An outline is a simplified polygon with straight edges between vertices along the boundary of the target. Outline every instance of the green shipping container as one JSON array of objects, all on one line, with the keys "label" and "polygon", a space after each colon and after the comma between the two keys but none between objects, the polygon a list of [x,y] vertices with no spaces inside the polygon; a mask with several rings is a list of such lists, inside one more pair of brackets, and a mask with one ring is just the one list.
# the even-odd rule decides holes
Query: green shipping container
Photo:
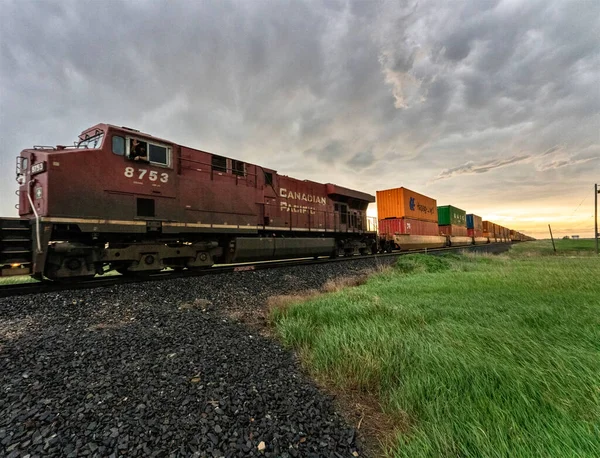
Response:
[{"label": "green shipping container", "polygon": [[437,206],[438,214],[438,225],[453,225],[462,226],[466,227],[466,213],[464,210],[451,206]]}]

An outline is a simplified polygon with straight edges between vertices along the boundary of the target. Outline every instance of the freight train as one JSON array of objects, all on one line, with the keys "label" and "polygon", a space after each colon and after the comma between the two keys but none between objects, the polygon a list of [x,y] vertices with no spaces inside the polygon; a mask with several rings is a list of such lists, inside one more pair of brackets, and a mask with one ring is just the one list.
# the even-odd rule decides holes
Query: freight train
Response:
[{"label": "freight train", "polygon": [[379,246],[385,251],[433,248],[439,248],[447,246],[463,246],[531,240],[531,238],[493,223],[484,220],[478,215],[468,214],[463,210],[453,206],[437,206],[436,200],[403,187],[386,190],[377,191],[378,227]]},{"label": "freight train", "polygon": [[[115,270],[123,274],[146,274],[169,268],[176,270],[208,268],[214,264],[304,257],[339,256],[373,253],[384,250],[420,248],[417,236],[401,241],[403,234],[378,231],[367,216],[367,206],[376,201],[373,195],[329,183],[325,184],[285,176],[272,169],[185,146],[126,127],[98,124],[82,132],[73,146],[37,146],[22,151],[17,158],[16,169],[19,218],[0,218],[0,276],[29,274],[38,279],[65,280],[83,279]],[[438,243],[457,244],[452,235],[437,234]],[[509,240],[509,235],[491,239],[489,231],[487,241]]]}]

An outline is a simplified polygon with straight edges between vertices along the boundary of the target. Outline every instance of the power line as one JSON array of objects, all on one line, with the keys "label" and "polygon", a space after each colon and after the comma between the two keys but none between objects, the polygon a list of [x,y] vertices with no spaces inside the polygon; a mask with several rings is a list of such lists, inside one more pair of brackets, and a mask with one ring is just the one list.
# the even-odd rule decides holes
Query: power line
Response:
[{"label": "power line", "polygon": [[588,196],[586,195],[579,205],[577,207],[573,212],[571,216],[573,216],[581,206],[584,202],[586,199],[587,201]]}]

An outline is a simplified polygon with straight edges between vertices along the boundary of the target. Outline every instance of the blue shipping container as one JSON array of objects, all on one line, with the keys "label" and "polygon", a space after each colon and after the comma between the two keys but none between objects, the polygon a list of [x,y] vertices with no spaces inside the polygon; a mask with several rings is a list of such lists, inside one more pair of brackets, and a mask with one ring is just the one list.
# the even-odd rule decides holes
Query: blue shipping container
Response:
[{"label": "blue shipping container", "polygon": [[474,227],[473,214],[467,214],[466,217],[467,228],[470,229],[474,229]]},{"label": "blue shipping container", "polygon": [[482,219],[480,216],[472,214],[467,214],[466,217],[466,224],[468,229],[482,230],[483,226],[482,225]]}]

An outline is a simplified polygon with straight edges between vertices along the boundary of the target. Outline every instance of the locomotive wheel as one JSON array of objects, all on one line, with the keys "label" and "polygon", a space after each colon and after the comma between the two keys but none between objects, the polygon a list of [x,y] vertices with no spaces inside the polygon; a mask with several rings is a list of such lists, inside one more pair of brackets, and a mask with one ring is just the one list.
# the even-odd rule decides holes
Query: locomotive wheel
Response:
[{"label": "locomotive wheel", "polygon": [[60,283],[75,283],[85,281],[94,278],[95,274],[91,274],[76,276],[58,276],[59,267],[55,265],[52,265],[48,268],[47,268],[44,274],[45,277],[55,282]]}]

